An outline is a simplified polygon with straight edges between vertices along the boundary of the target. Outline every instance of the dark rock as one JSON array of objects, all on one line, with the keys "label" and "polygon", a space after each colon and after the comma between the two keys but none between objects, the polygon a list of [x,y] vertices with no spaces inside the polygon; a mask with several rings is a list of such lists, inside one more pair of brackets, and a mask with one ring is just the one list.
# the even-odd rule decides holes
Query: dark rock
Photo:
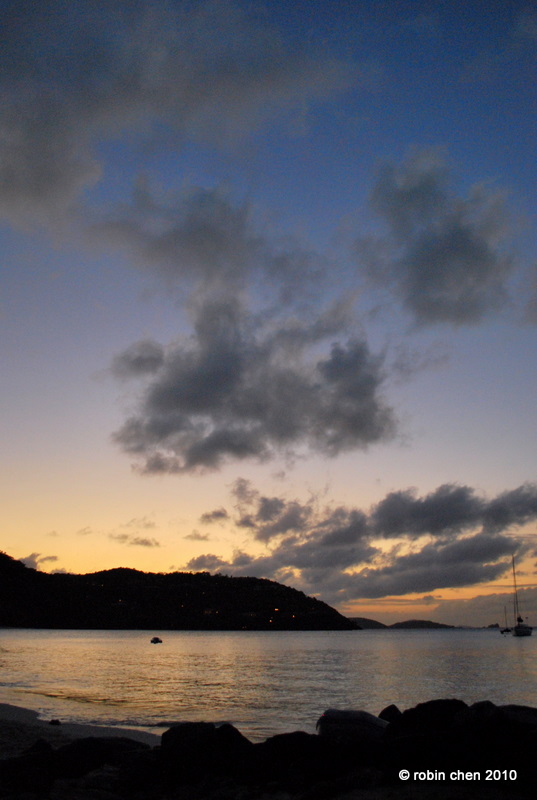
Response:
[{"label": "dark rock", "polygon": [[67,778],[59,779],[55,782],[51,796],[55,800],[124,800],[131,795],[123,793],[118,784],[118,767],[105,765],[79,778]]},{"label": "dark rock", "polygon": [[[451,699],[426,702],[402,713],[394,706],[387,707],[378,718],[365,712],[326,711],[319,723],[320,736],[299,731],[275,736],[254,745],[231,724],[181,723],[163,733],[161,747],[152,748],[124,737],[87,737],[55,749],[42,739],[19,757],[0,760],[0,798],[7,800],[33,800],[49,796],[58,800],[143,800],[160,800],[165,797],[176,800],[258,800],[269,797],[290,800],[331,800],[369,796],[399,796],[400,789],[407,789],[406,797],[414,797],[412,782],[402,788],[398,770],[461,770],[481,771],[480,797],[533,800],[537,778],[534,754],[537,750],[537,709],[515,705],[499,706],[487,701],[470,705]],[[517,771],[517,781],[485,784],[485,770]],[[433,794],[437,797],[473,797],[469,786],[459,795],[460,786],[445,786],[452,794]],[[431,797],[424,788],[416,796]]]},{"label": "dark rock", "polygon": [[53,755],[53,749],[49,743],[43,740],[39,740],[21,756],[0,760],[0,797],[9,796],[17,796],[25,792],[34,793],[39,795],[48,793],[53,785],[55,775]]},{"label": "dark rock", "polygon": [[247,760],[254,747],[252,743],[229,723],[218,727],[212,723],[200,722],[183,722],[172,727],[162,735],[159,757],[159,764],[168,782],[179,783],[195,781],[208,774],[236,774],[242,771]]},{"label": "dark rock", "polygon": [[204,722],[183,722],[175,724],[162,734],[161,741],[161,753],[163,757],[167,757],[174,758],[178,756],[185,757],[190,751],[209,746],[214,742],[216,735],[216,727],[214,723]]},{"label": "dark rock", "polygon": [[447,765],[460,763],[460,739],[454,734],[454,724],[458,714],[467,709],[467,704],[457,699],[440,699],[422,703],[411,709],[406,710],[390,722],[385,733],[384,752],[387,773],[392,776],[398,773],[399,769],[444,769]]},{"label": "dark rock", "polygon": [[[386,783],[384,775],[379,769],[366,767],[362,767],[349,773],[334,776],[327,780],[316,781],[301,792],[299,796],[300,800],[339,800],[344,797],[348,800],[360,800],[363,796],[371,797],[369,790],[375,789]],[[375,791],[373,798],[384,797],[384,793],[378,795]],[[368,793],[363,795],[364,791]]]},{"label": "dark rock", "polygon": [[395,721],[401,717],[402,713],[398,707],[394,704],[390,704],[390,705],[383,709],[378,716],[380,719],[384,720],[389,723]]},{"label": "dark rock", "polygon": [[501,705],[499,708],[508,722],[530,730],[537,730],[537,708],[520,705]]},{"label": "dark rock", "polygon": [[362,747],[378,743],[381,739],[388,725],[387,721],[365,711],[357,710],[347,710],[327,709],[319,719],[316,726],[320,736],[336,743],[354,745],[358,747]]},{"label": "dark rock", "polygon": [[124,737],[86,737],[74,741],[60,747],[54,753],[55,774],[59,777],[72,778],[80,777],[104,765],[111,765],[118,766],[128,761],[131,757],[149,749],[149,745]]},{"label": "dark rock", "polygon": [[117,785],[128,798],[132,794],[149,790],[160,785],[161,781],[162,765],[160,759],[160,747],[155,748],[139,752],[133,757],[126,760],[117,770]]},{"label": "dark rock", "polygon": [[505,737],[507,718],[496,705],[489,701],[483,701],[474,704],[460,711],[453,720],[452,726],[454,734],[459,739],[461,746],[469,752],[479,751],[484,745],[489,754],[491,746],[495,752],[494,741],[499,737],[502,741]]},{"label": "dark rock", "polygon": [[461,764],[471,764],[473,768],[490,769],[493,763],[495,769],[504,770],[516,769],[518,774],[517,786],[528,785],[537,785],[537,773],[534,766],[537,746],[537,709],[517,705],[497,706],[488,701],[473,704],[454,718],[453,735],[458,741]]},{"label": "dark rock", "polygon": [[422,703],[411,709],[405,710],[402,714],[391,721],[386,732],[388,737],[413,734],[424,735],[446,730],[451,727],[456,715],[468,707],[463,701],[456,699],[439,699]]},{"label": "dark rock", "polygon": [[272,781],[276,780],[288,784],[301,785],[305,782],[320,778],[331,772],[333,750],[329,744],[316,735],[300,731],[290,733],[280,734],[269,738],[265,741],[255,745],[247,776],[261,782]]},{"label": "dark rock", "polygon": [[213,723],[197,722],[183,722],[173,726],[162,734],[159,758],[159,767],[165,782],[169,786],[198,781],[212,769],[216,747],[216,727]]},{"label": "dark rock", "polygon": [[235,775],[242,772],[246,761],[251,757],[254,746],[239,730],[229,723],[226,723],[216,727],[216,751],[214,755],[214,768],[218,773]]},{"label": "dark rock", "polygon": [[510,790],[518,796],[532,796],[537,782],[534,754],[537,748],[537,709],[521,706],[497,706],[488,701],[468,705],[456,700],[434,700],[406,711],[388,725],[383,747],[385,776],[394,783],[399,783],[398,769],[448,771],[456,769],[481,772],[483,782],[487,770],[516,771],[516,783],[510,786],[486,784],[485,789]]}]

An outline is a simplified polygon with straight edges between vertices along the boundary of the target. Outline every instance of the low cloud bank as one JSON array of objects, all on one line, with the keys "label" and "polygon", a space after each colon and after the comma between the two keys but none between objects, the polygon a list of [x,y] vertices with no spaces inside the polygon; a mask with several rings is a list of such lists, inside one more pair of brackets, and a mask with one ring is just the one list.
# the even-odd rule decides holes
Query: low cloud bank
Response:
[{"label": "low cloud bank", "polygon": [[[360,600],[419,593],[428,593],[447,588],[477,586],[500,578],[509,569],[512,553],[527,554],[535,549],[523,536],[521,527],[537,518],[537,485],[528,483],[490,498],[483,497],[470,487],[447,483],[421,498],[413,489],[390,493],[368,511],[341,506],[319,508],[319,498],[313,497],[307,502],[262,494],[247,480],[238,478],[233,487],[233,510],[224,510],[236,528],[246,531],[253,541],[264,543],[267,551],[259,556],[240,550],[229,561],[214,554],[202,554],[188,562],[187,569],[217,571],[235,575],[253,575],[289,583],[309,593],[319,593],[323,599],[339,606]],[[223,517],[222,508],[217,513],[207,512],[200,520],[207,525]]]}]

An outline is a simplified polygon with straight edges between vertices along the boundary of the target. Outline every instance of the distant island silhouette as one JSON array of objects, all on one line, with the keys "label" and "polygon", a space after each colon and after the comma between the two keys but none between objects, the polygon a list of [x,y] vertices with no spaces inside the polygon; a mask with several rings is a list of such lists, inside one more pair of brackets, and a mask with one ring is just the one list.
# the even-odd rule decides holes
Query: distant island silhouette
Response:
[{"label": "distant island silhouette", "polygon": [[390,625],[385,624],[376,620],[362,617],[350,617],[350,619],[359,629],[454,629],[456,626],[436,622],[428,620],[415,619],[397,622]]},{"label": "distant island silhouette", "polygon": [[0,627],[80,629],[203,630],[351,630],[357,628],[353,622],[325,603],[302,592],[270,580],[251,577],[232,577],[220,574],[175,572],[171,573],[149,573],[127,568],[118,568],[87,574],[45,573],[26,566],[5,553],[0,552]]}]

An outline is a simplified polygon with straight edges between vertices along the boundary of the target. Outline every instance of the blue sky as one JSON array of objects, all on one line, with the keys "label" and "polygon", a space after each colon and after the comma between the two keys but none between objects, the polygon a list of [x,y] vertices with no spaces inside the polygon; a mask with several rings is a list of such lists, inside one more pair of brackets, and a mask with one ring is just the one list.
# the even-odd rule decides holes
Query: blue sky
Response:
[{"label": "blue sky", "polygon": [[537,511],[535,410],[537,291],[535,267],[535,82],[537,14],[526,2],[181,2],[51,3],[4,2],[0,73],[5,109],[0,126],[0,351],[2,362],[3,550],[42,569],[83,572],[123,565],[149,570],[205,569],[273,578],[315,594],[346,612],[390,620],[417,616],[485,624],[502,618],[511,554],[516,550],[526,608],[537,615],[534,539]]}]

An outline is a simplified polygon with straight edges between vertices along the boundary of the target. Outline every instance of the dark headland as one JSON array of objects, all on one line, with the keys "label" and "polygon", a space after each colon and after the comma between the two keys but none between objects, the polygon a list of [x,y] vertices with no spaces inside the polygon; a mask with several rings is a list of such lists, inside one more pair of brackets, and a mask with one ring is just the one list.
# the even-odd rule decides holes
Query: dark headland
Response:
[{"label": "dark headland", "polygon": [[356,627],[352,622],[328,605],[299,591],[270,580],[203,573],[148,573],[133,569],[119,568],[87,574],[44,573],[28,567],[4,553],[0,553],[0,627],[77,629],[204,630],[352,630]]}]

